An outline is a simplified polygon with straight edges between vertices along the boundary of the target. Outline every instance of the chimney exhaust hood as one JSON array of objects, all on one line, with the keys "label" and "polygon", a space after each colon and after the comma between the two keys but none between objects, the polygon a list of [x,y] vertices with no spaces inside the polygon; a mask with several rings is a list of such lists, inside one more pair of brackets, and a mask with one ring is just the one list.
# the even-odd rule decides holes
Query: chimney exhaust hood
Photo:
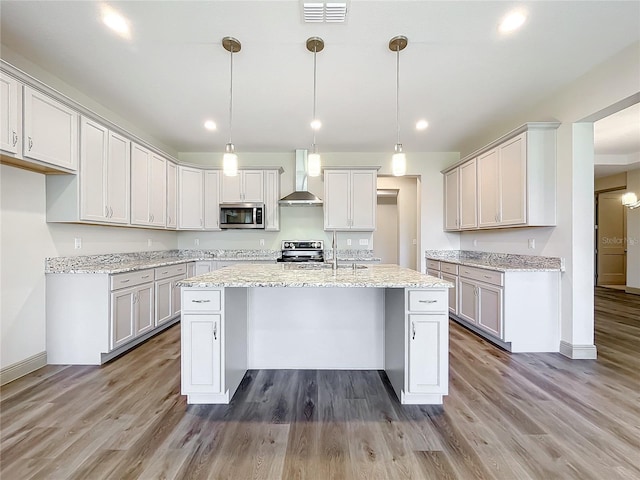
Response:
[{"label": "chimney exhaust hood", "polygon": [[307,171],[307,157],[308,151],[304,149],[297,149],[295,152],[295,191],[279,200],[279,205],[298,206],[321,206],[323,202],[321,199],[307,190],[307,180],[308,176]]}]

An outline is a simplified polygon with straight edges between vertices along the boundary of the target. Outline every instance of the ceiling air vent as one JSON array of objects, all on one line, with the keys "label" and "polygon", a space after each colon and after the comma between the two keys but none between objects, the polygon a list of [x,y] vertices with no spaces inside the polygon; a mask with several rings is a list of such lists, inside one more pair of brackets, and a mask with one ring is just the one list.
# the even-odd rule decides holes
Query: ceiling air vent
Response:
[{"label": "ceiling air vent", "polygon": [[343,23],[346,21],[347,7],[347,2],[303,2],[303,18],[305,23]]}]

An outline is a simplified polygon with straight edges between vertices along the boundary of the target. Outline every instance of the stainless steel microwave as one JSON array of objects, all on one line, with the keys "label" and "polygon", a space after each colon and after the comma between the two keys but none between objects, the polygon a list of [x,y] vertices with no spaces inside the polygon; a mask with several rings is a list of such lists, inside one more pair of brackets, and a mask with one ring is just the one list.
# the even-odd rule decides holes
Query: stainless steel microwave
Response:
[{"label": "stainless steel microwave", "polygon": [[220,205],[220,228],[225,229],[265,229],[264,220],[265,220],[264,209],[264,203],[224,203]]}]

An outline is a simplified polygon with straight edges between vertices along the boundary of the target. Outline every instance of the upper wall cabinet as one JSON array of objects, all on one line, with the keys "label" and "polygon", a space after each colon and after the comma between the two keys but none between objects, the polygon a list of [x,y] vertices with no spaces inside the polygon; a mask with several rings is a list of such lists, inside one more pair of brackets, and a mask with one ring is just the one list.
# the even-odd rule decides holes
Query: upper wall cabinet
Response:
[{"label": "upper wall cabinet", "polygon": [[324,169],[324,230],[344,230],[373,231],[376,227],[377,185],[377,170],[369,168],[363,169]]},{"label": "upper wall cabinet", "polygon": [[83,116],[81,122],[81,147],[79,175],[46,175],[47,222],[80,222],[124,225],[130,222],[130,203],[129,199],[130,183],[130,140],[110,130],[103,125]]},{"label": "upper wall cabinet", "polygon": [[282,169],[264,170],[264,192],[265,214],[265,230],[270,231],[280,231],[280,226],[279,222],[280,216],[280,209],[279,200],[281,196],[280,193],[280,176]]},{"label": "upper wall cabinet", "polygon": [[28,86],[24,86],[24,121],[23,144],[23,157],[39,161],[56,166],[71,172],[76,171],[78,163],[78,116],[77,112],[48,96]]},{"label": "upper wall cabinet", "polygon": [[131,223],[135,225],[162,227],[166,226],[166,204],[167,200],[166,179],[166,168],[167,160],[153,152],[137,144],[132,142],[131,157]]},{"label": "upper wall cabinet", "polygon": [[0,76],[0,149],[13,155],[20,155],[22,146],[21,123],[22,85],[16,80],[2,73]]},{"label": "upper wall cabinet", "polygon": [[[522,226],[554,226],[556,222],[556,133],[559,123],[555,122],[527,123],[444,171],[445,207],[445,230],[464,230],[498,228]],[[459,185],[458,206],[458,225],[454,227],[447,219],[453,215],[449,200],[448,186],[452,182],[448,177],[458,170]]]},{"label": "upper wall cabinet", "polygon": [[192,230],[200,230],[204,228],[203,189],[203,173],[202,169],[183,166],[178,166],[178,172],[179,194],[179,229]]},{"label": "upper wall cabinet", "polygon": [[177,212],[178,208],[178,179],[177,166],[175,163],[168,161],[167,166],[167,218],[166,227],[172,229],[176,229],[178,225],[178,216]]},{"label": "upper wall cabinet", "polygon": [[237,176],[227,176],[223,175],[221,182],[222,186],[221,191],[221,199],[222,203],[238,203],[243,202],[260,203],[264,203],[264,174],[263,170],[239,170]]}]

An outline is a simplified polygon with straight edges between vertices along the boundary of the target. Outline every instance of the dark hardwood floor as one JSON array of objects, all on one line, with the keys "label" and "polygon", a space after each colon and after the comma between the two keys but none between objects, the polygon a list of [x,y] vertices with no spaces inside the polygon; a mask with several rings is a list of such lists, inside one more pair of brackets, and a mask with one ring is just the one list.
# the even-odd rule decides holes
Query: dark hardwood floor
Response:
[{"label": "dark hardwood floor", "polygon": [[179,326],[173,327],[130,353],[102,367],[48,366],[1,388],[0,479],[235,479],[546,479],[640,479],[640,297],[598,287],[596,291],[596,341],[599,359],[573,361],[556,354],[507,354],[456,324],[451,323],[450,360],[450,392],[443,406],[400,406],[382,373],[371,371],[249,371],[230,406],[187,406],[180,392]]}]

